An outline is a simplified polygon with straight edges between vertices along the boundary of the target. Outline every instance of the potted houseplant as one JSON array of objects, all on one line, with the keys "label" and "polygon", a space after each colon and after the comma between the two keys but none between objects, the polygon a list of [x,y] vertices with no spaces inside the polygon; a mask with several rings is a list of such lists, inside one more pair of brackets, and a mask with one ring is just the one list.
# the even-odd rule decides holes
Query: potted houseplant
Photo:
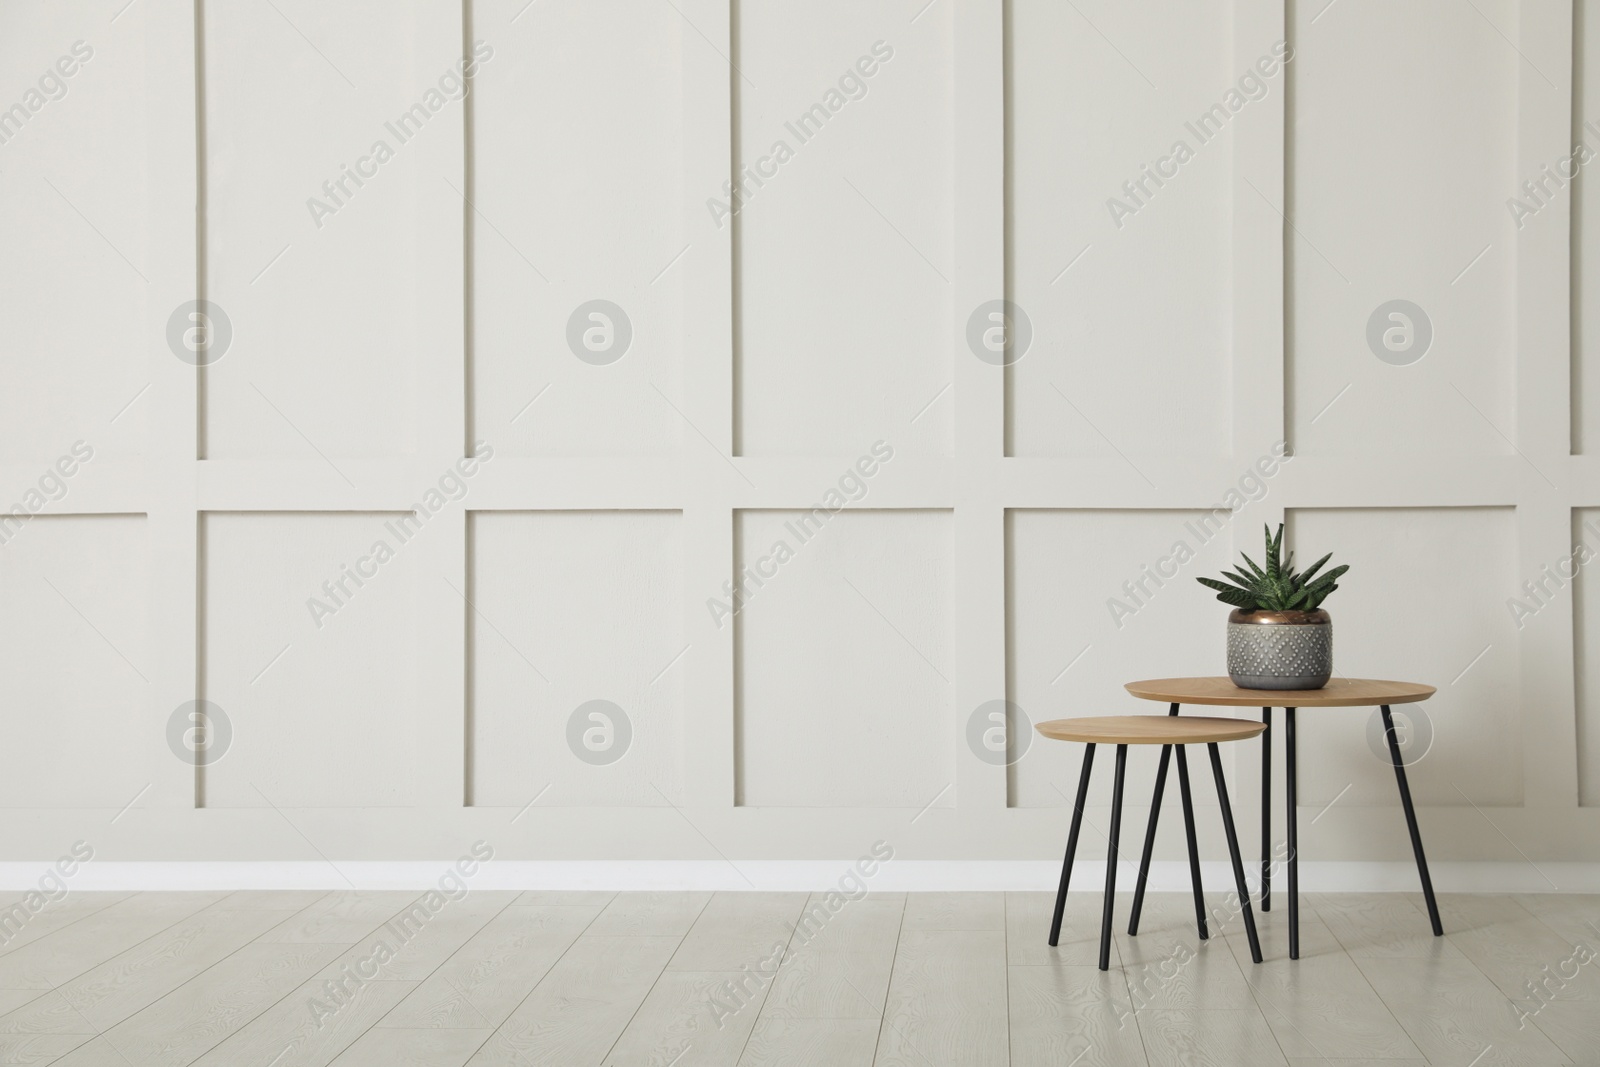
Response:
[{"label": "potted houseplant", "polygon": [[1338,588],[1337,581],[1349,568],[1343,564],[1319,575],[1331,552],[1302,572],[1294,570],[1292,551],[1286,559],[1281,556],[1283,524],[1275,535],[1265,526],[1265,568],[1241,553],[1245,566],[1222,573],[1229,581],[1201,577],[1196,580],[1217,592],[1217,599],[1234,607],[1228,619],[1227,659],[1230,677],[1236,686],[1252,689],[1301,690],[1322,688],[1332,674],[1331,618],[1319,605]]}]

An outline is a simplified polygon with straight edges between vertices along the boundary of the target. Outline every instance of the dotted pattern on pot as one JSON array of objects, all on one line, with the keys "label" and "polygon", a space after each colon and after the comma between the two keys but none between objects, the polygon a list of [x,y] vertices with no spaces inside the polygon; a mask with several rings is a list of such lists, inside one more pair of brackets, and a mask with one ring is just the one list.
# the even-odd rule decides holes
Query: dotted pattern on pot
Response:
[{"label": "dotted pattern on pot", "polygon": [[1326,677],[1332,673],[1332,625],[1283,625],[1244,623],[1228,623],[1227,668],[1231,675],[1287,678]]}]

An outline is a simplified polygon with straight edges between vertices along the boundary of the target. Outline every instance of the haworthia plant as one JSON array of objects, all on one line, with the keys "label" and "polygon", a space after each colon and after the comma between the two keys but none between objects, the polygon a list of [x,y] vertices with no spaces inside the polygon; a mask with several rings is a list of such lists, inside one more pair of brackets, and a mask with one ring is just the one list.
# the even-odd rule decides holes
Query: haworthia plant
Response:
[{"label": "haworthia plant", "polygon": [[1349,570],[1348,565],[1341,565],[1317,576],[1332,554],[1322,557],[1303,572],[1296,572],[1293,566],[1293,551],[1285,559],[1281,553],[1284,527],[1280,523],[1276,535],[1265,525],[1265,568],[1258,566],[1248,555],[1240,553],[1245,564],[1236,571],[1222,571],[1228,582],[1204,577],[1196,578],[1200,583],[1217,591],[1217,599],[1238,608],[1269,611],[1314,610],[1337,588],[1337,579]]}]

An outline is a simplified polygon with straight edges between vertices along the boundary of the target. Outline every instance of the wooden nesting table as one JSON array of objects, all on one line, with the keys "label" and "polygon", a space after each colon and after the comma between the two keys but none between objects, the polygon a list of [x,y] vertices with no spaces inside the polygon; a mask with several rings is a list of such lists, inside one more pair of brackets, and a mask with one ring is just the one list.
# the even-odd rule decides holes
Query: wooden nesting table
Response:
[{"label": "wooden nesting table", "polygon": [[[1439,937],[1443,932],[1399,745],[1395,736],[1390,706],[1426,700],[1435,693],[1434,687],[1410,682],[1360,679],[1334,679],[1318,690],[1259,690],[1236,687],[1227,677],[1191,677],[1130,682],[1124,687],[1136,698],[1169,703],[1169,715],[1178,715],[1181,704],[1262,708],[1262,825],[1261,910],[1270,911],[1271,861],[1271,723],[1273,707],[1284,708],[1285,743],[1287,860],[1290,958],[1299,958],[1298,917],[1298,882],[1296,710],[1304,708],[1379,707],[1433,933]],[[1144,893],[1170,749],[1163,748],[1147,830],[1146,844],[1136,887],[1135,910]]]},{"label": "wooden nesting table", "polygon": [[[1259,940],[1249,903],[1249,894],[1217,744],[1249,738],[1266,731],[1265,725],[1231,718],[1191,716],[1180,718],[1171,715],[1109,716],[1045,721],[1035,727],[1046,738],[1085,743],[1085,752],[1048,942],[1057,947],[1082,819],[1096,744],[1116,744],[1116,758],[1098,967],[1108,971],[1127,746],[1163,744],[1161,773],[1164,778],[1167,759],[1176,746],[1181,783],[1199,935],[1206,939],[1204,896],[1200,881],[1185,751],[1186,744],[1205,744],[1208,749],[1240,904],[1253,962],[1262,963]],[[1136,914],[1129,929],[1133,933],[1138,922]],[[1150,841],[1147,837],[1145,857],[1148,862]]]}]

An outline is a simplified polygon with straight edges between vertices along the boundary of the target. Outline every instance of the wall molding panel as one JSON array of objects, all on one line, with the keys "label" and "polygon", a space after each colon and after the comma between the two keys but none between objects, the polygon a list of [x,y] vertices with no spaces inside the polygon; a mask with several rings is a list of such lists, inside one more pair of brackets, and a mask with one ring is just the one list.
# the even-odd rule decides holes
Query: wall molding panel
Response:
[{"label": "wall molding panel", "polygon": [[[786,887],[826,882],[828,865],[889,841],[906,887],[1046,886],[1066,828],[1080,753],[1029,734],[1010,767],[971,747],[971,719],[989,701],[1013,701],[1029,719],[1159,710],[1126,697],[1123,681],[1223,670],[1223,610],[1191,580],[1258,546],[1263,523],[1353,565],[1332,610],[1340,671],[1436,684],[1416,785],[1427,849],[1442,888],[1595,889],[1600,837],[1600,604],[1589,569],[1549,579],[1585,538],[1600,560],[1600,458],[1592,447],[1600,296],[1587,169],[1519,224],[1507,204],[1600,113],[1596,1],[1203,0],[1173,19],[1115,0],[826,0],[799,14],[761,0],[679,0],[669,5],[463,0],[226,6],[215,0],[74,0],[6,11],[0,95],[29,83],[80,39],[95,55],[0,151],[1,284],[16,300],[0,415],[0,512],[82,439],[96,455],[0,547],[0,586],[27,614],[5,643],[11,725],[0,884],[88,840],[95,887],[399,885],[482,838],[516,885]],[[1308,724],[1302,767],[1307,885],[1404,889],[1410,843],[1361,709]],[[233,338],[219,361],[197,369],[168,343],[176,308],[203,297],[224,310]],[[1368,316],[1397,298],[1426,310],[1431,347],[1410,364],[1368,348]],[[223,708],[229,749],[202,766],[172,744],[173,716],[195,699]],[[1022,307],[1033,333],[1019,361],[980,357],[968,339],[991,301]],[[1240,825],[1256,826],[1260,764],[1254,744],[1227,754]],[[307,209],[381,140],[394,151],[324,217]],[[1125,585],[1186,539],[1197,560],[1133,600]],[[1132,757],[1127,825],[1139,827],[1154,760]],[[1187,532],[1233,492],[1250,498],[1212,538]],[[1235,90],[1247,101],[1204,140],[1191,125]],[[1160,185],[1141,177],[1182,139],[1194,155]],[[1394,58],[1432,32],[1452,45],[1405,68]],[[58,299],[63,262],[93,300],[75,309]],[[403,141],[388,126],[418,102],[428,116]],[[1092,788],[1091,826],[1108,822],[1109,777]],[[1219,828],[1200,819],[1201,846],[1220,856]],[[1156,857],[1178,861],[1182,836],[1167,833]],[[1294,57],[1260,72],[1281,41]]]}]

